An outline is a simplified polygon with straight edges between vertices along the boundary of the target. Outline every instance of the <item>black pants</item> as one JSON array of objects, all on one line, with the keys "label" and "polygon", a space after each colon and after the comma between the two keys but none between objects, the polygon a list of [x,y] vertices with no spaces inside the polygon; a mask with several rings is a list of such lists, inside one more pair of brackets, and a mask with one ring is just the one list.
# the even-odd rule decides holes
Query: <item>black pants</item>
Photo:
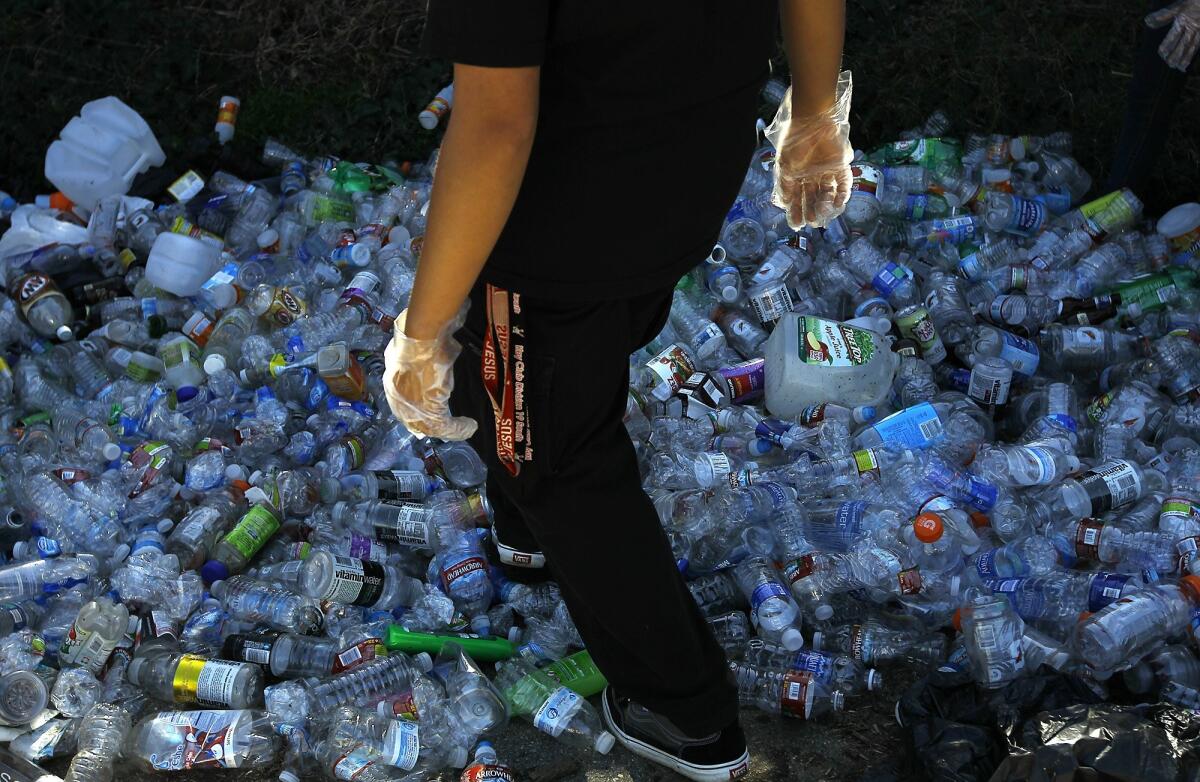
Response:
[{"label": "black pants", "polygon": [[[706,735],[725,727],[737,717],[737,696],[726,669],[725,658],[680,575],[652,503],[642,489],[635,452],[623,422],[629,383],[629,355],[652,339],[663,327],[671,305],[670,289],[629,299],[582,303],[515,297],[494,307],[492,319],[488,319],[486,286],[480,282],[472,293],[470,314],[458,336],[464,347],[456,366],[452,411],[476,418],[480,427],[471,442],[489,466],[488,492],[500,541],[517,549],[543,551],[591,656],[612,685],[624,695],[665,716],[690,735]],[[501,451],[514,455],[510,464],[498,455],[494,408],[481,367],[491,322],[508,318],[512,323],[513,433],[501,432]],[[504,362],[500,360],[493,394],[503,411]],[[498,355],[503,356],[501,340],[492,341]]]},{"label": "black pants", "polygon": [[[1155,29],[1147,28],[1139,19],[1140,29],[1123,123],[1107,184],[1106,192],[1127,186],[1148,203],[1148,213],[1156,213],[1174,204],[1155,204],[1157,194],[1148,192],[1148,183],[1166,143],[1171,120],[1185,85],[1187,75],[1171,68],[1160,58],[1157,49],[1172,26]],[[1167,5],[1161,0],[1146,4],[1146,12],[1157,10]]]}]

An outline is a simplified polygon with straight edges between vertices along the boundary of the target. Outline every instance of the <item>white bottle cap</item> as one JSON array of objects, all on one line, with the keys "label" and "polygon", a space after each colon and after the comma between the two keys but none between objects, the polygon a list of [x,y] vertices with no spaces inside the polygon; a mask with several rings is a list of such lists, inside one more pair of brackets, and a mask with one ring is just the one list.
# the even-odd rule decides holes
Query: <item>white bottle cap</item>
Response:
[{"label": "white bottle cap", "polygon": [[883,678],[877,669],[872,668],[867,671],[867,687],[868,691],[874,691],[882,688]]},{"label": "white bottle cap", "polygon": [[452,768],[462,768],[466,766],[470,759],[467,748],[463,746],[457,746],[453,748],[449,761]]},{"label": "white bottle cap", "polygon": [[281,782],[301,782],[300,777],[293,772],[285,769],[280,771],[278,778]]},{"label": "white bottle cap", "polygon": [[433,661],[431,656],[426,652],[420,652],[412,657],[413,661],[422,672],[427,672],[433,669]]},{"label": "white bottle cap", "polygon": [[60,340],[65,342],[73,339],[73,333],[69,327],[65,325],[60,325],[56,330],[56,335]]},{"label": "white bottle cap", "polygon": [[120,457],[121,449],[118,444],[110,442],[104,445],[101,451],[101,454],[104,459],[108,461],[114,461]]},{"label": "white bottle cap", "polygon": [[121,543],[115,549],[112,559],[113,562],[121,562],[128,556],[131,550],[127,544]]},{"label": "white bottle cap", "polygon": [[723,288],[721,292],[722,299],[727,302],[732,302],[736,301],[739,295],[738,289],[735,286],[729,285]]},{"label": "white bottle cap", "polygon": [[246,471],[241,465],[234,463],[236,464],[228,464],[225,469],[224,472],[225,477],[230,480],[246,480]]},{"label": "white bottle cap", "polygon": [[273,245],[279,240],[279,232],[272,228],[268,228],[259,234],[256,239],[257,246],[262,250]]},{"label": "white bottle cap", "polygon": [[815,631],[812,635],[812,648],[818,651],[822,650],[823,644],[823,633],[820,631]]},{"label": "white bottle cap", "polygon": [[804,640],[800,631],[793,627],[790,627],[783,631],[781,638],[784,647],[790,651],[796,651],[802,648],[804,644]]},{"label": "white bottle cap", "polygon": [[606,754],[611,750],[615,743],[615,737],[607,731],[602,731],[597,737],[594,744],[595,750],[600,754]]},{"label": "white bottle cap", "polygon": [[174,527],[174,522],[168,518],[161,518],[156,524],[156,530],[161,534],[166,534]]},{"label": "white bottle cap", "polygon": [[827,604],[822,604],[815,609],[814,614],[817,619],[821,621],[825,621],[830,619],[834,613],[833,607]]},{"label": "white bottle cap", "polygon": [[224,357],[218,354],[212,354],[204,360],[203,368],[208,375],[213,375],[225,369],[227,365]]}]

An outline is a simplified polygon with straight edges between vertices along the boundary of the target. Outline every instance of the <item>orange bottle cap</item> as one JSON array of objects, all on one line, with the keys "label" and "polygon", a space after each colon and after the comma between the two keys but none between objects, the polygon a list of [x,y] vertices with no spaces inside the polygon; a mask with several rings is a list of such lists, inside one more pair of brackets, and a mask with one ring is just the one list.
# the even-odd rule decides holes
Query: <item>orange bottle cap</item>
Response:
[{"label": "orange bottle cap", "polygon": [[918,540],[925,543],[931,543],[939,540],[942,536],[944,530],[944,526],[941,517],[934,513],[922,513],[914,520],[913,524],[914,532]]}]

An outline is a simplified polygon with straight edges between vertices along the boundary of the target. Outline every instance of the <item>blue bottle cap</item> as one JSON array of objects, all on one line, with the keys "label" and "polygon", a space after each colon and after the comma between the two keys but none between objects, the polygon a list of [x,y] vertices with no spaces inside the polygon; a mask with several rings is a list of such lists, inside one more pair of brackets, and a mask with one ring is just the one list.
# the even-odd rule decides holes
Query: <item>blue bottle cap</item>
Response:
[{"label": "blue bottle cap", "polygon": [[229,577],[229,571],[227,566],[222,562],[215,560],[210,560],[201,567],[200,572],[202,578],[205,584],[211,584],[217,581],[224,580]]}]

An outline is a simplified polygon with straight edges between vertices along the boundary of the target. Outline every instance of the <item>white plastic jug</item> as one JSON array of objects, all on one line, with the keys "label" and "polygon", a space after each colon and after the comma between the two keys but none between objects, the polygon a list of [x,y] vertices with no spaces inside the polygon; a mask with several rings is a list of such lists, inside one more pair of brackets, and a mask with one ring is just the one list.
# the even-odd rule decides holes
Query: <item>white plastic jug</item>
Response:
[{"label": "white plastic jug", "polygon": [[182,298],[198,294],[203,283],[211,277],[221,265],[221,250],[214,245],[182,234],[163,232],[157,236],[148,256],[145,277],[153,285]]},{"label": "white plastic jug", "polygon": [[125,195],[137,174],[165,162],[165,155],[149,126],[140,115],[113,95],[84,104],[79,115],[70,120],[47,151],[44,170],[46,178],[77,205],[90,210],[102,198],[109,195]]},{"label": "white plastic jug", "polygon": [[828,402],[850,407],[881,404],[887,396],[900,360],[880,333],[828,319],[788,313],[779,322],[765,344],[765,405],[776,416],[791,418],[799,414],[808,406]]}]

